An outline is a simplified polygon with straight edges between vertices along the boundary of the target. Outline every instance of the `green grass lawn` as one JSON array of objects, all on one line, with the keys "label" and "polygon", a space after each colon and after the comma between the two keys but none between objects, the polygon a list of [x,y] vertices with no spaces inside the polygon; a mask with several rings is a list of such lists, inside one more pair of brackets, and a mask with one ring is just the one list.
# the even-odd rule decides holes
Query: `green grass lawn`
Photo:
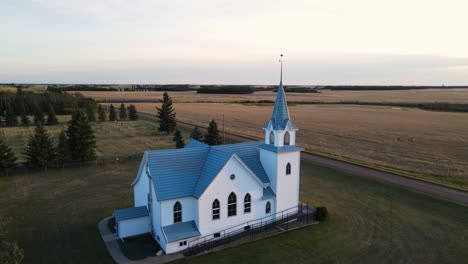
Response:
[{"label": "green grass lawn", "polygon": [[[378,263],[460,263],[468,259],[468,207],[380,183],[303,161],[302,168],[301,198],[314,204],[327,206],[330,214],[327,222],[219,252],[180,261],[194,263],[263,263],[270,262],[311,263],[343,262]],[[25,263],[113,263],[97,231],[97,223],[116,209],[132,206],[133,194],[130,185],[138,168],[138,161],[119,164],[78,169],[51,170],[47,173],[35,173],[0,178],[0,215],[10,217],[12,221],[8,226],[8,238],[17,241],[25,251]]]},{"label": "green grass lawn", "polygon": [[336,170],[318,166],[310,162],[302,161],[301,199],[307,200],[316,205],[326,206],[329,210],[329,219],[323,223],[229,249],[178,262],[199,263],[344,263],[464,263],[468,258],[468,207],[463,206],[392,186],[383,184]]}]

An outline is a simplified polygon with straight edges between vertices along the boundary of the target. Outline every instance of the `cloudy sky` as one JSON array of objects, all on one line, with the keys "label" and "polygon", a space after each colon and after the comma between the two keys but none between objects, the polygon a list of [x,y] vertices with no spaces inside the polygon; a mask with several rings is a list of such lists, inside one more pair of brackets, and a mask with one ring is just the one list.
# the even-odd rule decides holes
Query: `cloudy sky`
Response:
[{"label": "cloudy sky", "polygon": [[182,83],[205,84],[273,84],[278,82],[278,56],[285,53],[285,84],[390,84],[413,85],[468,85],[468,79],[468,1],[460,0],[236,0],[0,0],[0,82],[83,83]]}]

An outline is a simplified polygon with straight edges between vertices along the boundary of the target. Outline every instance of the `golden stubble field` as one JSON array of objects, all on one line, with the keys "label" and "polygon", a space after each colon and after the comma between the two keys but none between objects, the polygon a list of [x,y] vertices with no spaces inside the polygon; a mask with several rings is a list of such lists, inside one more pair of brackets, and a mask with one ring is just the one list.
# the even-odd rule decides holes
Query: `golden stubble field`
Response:
[{"label": "golden stubble field", "polygon": [[[293,102],[303,101],[308,102],[327,102],[350,101],[375,102],[391,102],[395,103],[402,102],[414,103],[431,102],[468,103],[468,89],[436,89],[389,91],[336,91],[324,90],[320,93],[287,93],[288,101]],[[187,92],[169,92],[174,102],[183,102],[187,103],[194,102],[227,102],[246,101],[275,100],[276,93],[269,91],[256,92],[253,94],[232,95],[222,94],[198,94],[194,91]],[[162,99],[163,92],[111,92],[89,91],[82,91],[81,94],[103,101],[108,100],[132,100],[140,99],[155,100]]]},{"label": "golden stubble field", "polygon": [[[292,120],[299,127],[298,136],[298,144],[312,151],[326,153],[374,164],[420,173],[436,175],[446,177],[466,178],[468,173],[468,113],[440,112],[428,111],[412,108],[407,108],[375,106],[329,105],[298,105],[289,107]],[[178,119],[206,125],[211,119],[216,119],[220,127],[224,113],[226,131],[229,131],[263,137],[262,127],[270,117],[272,110],[272,105],[260,106],[256,105],[226,104],[174,103]],[[138,111],[154,114],[156,103],[137,103]]]}]

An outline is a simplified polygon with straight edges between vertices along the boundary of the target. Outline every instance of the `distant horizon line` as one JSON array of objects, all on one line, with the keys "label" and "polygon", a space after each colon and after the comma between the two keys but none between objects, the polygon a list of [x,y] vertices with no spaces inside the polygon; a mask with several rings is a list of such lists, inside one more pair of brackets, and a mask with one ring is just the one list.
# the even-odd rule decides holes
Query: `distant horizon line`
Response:
[{"label": "distant horizon line", "polygon": [[[219,86],[276,86],[280,84],[221,84],[211,83],[204,84],[182,83],[72,83],[74,82],[66,83],[50,83],[16,82],[0,82],[0,86],[15,85],[86,85],[109,86],[141,85],[147,86],[152,85],[160,86],[169,85],[177,85],[200,86],[208,85]],[[313,87],[330,86],[345,86],[350,87],[354,86],[375,87],[423,87],[446,88],[463,88],[468,87],[468,83],[467,85],[415,85],[393,84],[284,84],[284,86],[309,86]]]}]

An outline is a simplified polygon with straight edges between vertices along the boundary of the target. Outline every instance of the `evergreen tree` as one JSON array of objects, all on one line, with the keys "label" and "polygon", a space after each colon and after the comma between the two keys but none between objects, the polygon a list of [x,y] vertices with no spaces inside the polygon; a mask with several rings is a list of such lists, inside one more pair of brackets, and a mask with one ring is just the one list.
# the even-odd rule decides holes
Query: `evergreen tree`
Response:
[{"label": "evergreen tree", "polygon": [[24,258],[24,250],[20,248],[16,242],[2,241],[0,244],[0,263],[5,264],[21,264]]},{"label": "evergreen tree", "polygon": [[5,173],[3,174],[8,175],[9,170],[13,169],[16,165],[16,158],[12,150],[2,138],[0,138],[0,174]]},{"label": "evergreen tree", "polygon": [[128,110],[129,120],[134,121],[136,121],[138,118],[137,110],[135,106],[134,105],[130,105],[128,108]]},{"label": "evergreen tree", "polygon": [[203,134],[200,130],[199,127],[195,126],[192,131],[191,134],[191,138],[192,138],[198,141],[202,142],[203,140]]},{"label": "evergreen tree", "polygon": [[27,165],[31,167],[50,167],[54,163],[56,156],[56,151],[53,140],[42,124],[36,125],[34,134],[29,137],[28,143],[24,153]]},{"label": "evergreen tree", "polygon": [[167,133],[173,132],[176,126],[176,114],[174,109],[173,108],[172,104],[172,100],[166,91],[163,96],[163,102],[161,108],[157,107],[157,116],[159,120],[159,131],[163,131]]},{"label": "evergreen tree", "polygon": [[58,123],[58,119],[57,119],[55,111],[52,105],[49,108],[47,120],[47,125],[57,125]]},{"label": "evergreen tree", "polygon": [[34,125],[41,125],[45,124],[44,115],[41,109],[36,105],[34,108]]},{"label": "evergreen tree", "polygon": [[5,120],[6,126],[16,126],[18,123],[17,116],[12,106],[10,105],[8,105],[6,112]]},{"label": "evergreen tree", "polygon": [[180,130],[176,130],[176,132],[174,134],[173,141],[176,142],[176,148],[184,148],[185,144],[184,138],[183,138],[181,133]]},{"label": "evergreen tree", "polygon": [[122,120],[122,121],[127,119],[127,111],[125,106],[123,103],[120,105],[119,114],[119,119]]},{"label": "evergreen tree", "polygon": [[105,110],[99,103],[98,108],[98,117],[100,122],[105,122],[107,119],[107,115]]},{"label": "evergreen tree", "polygon": [[89,122],[96,122],[95,109],[93,105],[92,104],[88,104],[86,108],[86,112],[87,116]]},{"label": "evergreen tree", "polygon": [[[19,114],[21,122],[21,124],[26,126],[30,125],[31,122],[27,114],[24,101],[22,99],[18,104]],[[25,92],[19,92],[19,90],[18,89],[17,93],[21,94]]]},{"label": "evergreen tree", "polygon": [[209,145],[218,145],[222,144],[222,140],[220,136],[216,121],[214,120],[212,120],[209,124],[208,133],[205,137],[205,143]]},{"label": "evergreen tree", "polygon": [[116,121],[117,118],[115,108],[111,103],[109,110],[109,121]]},{"label": "evergreen tree", "polygon": [[71,160],[83,162],[97,159],[96,158],[96,142],[93,130],[86,116],[82,111],[78,111],[73,114],[72,119],[69,123],[66,131],[66,135],[68,139],[68,142]]},{"label": "evergreen tree", "polygon": [[59,135],[59,137],[57,147],[57,157],[56,161],[57,165],[62,165],[66,162],[69,161],[70,157],[69,145],[68,140],[64,131],[62,131]]}]

